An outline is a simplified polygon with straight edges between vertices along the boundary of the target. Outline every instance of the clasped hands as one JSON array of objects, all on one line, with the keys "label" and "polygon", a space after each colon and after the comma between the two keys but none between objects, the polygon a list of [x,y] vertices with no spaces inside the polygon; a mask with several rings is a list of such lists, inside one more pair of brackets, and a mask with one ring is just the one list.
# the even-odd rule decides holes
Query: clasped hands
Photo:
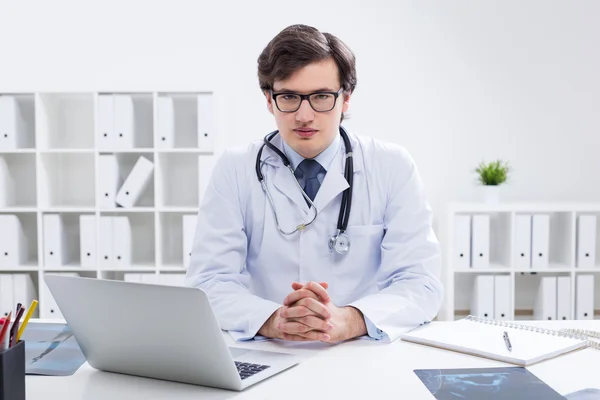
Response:
[{"label": "clasped hands", "polygon": [[284,299],[283,306],[276,310],[263,325],[258,333],[263,336],[273,338],[296,341],[318,341],[333,343],[346,340],[366,334],[366,327],[362,313],[357,309],[351,306],[343,307],[338,307],[333,304],[327,292],[328,286],[326,282],[317,283],[312,281],[303,285],[297,282],[292,283],[293,291]]}]

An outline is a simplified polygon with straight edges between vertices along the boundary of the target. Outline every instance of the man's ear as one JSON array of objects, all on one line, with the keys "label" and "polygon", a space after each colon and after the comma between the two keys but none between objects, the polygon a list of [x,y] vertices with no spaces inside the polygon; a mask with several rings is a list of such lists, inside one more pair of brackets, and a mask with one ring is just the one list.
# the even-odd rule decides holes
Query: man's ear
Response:
[{"label": "man's ear", "polygon": [[268,91],[264,91],[265,96],[267,100],[267,105],[268,109],[271,114],[274,114],[273,107],[273,100],[270,92]]},{"label": "man's ear", "polygon": [[343,98],[344,98],[342,111],[343,113],[347,113],[349,106],[351,94],[350,93],[348,94],[343,93]]}]

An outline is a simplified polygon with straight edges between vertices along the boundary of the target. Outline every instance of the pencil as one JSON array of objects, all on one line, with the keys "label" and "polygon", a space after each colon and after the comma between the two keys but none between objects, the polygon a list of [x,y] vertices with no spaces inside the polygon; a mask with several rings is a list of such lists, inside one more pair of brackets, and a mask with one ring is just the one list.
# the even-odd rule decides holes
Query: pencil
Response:
[{"label": "pencil", "polygon": [[17,342],[19,341],[27,325],[29,320],[37,306],[38,302],[37,300],[33,300],[29,308],[22,325],[20,327],[18,331],[17,338]]}]

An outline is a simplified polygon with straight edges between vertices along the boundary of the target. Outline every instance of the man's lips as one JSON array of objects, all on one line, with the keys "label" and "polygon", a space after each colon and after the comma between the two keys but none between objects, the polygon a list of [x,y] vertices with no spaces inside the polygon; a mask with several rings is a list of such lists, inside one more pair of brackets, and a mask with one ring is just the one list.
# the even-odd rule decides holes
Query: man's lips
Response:
[{"label": "man's lips", "polygon": [[308,128],[298,128],[293,131],[298,135],[302,137],[310,137],[317,133],[317,131],[316,129]]}]

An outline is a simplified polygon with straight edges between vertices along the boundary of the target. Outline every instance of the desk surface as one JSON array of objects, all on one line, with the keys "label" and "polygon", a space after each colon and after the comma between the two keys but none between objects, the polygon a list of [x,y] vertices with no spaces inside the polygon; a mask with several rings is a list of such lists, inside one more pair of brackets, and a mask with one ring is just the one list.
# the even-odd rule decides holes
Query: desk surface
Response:
[{"label": "desk surface", "polygon": [[[303,356],[301,363],[289,370],[272,377],[241,392],[237,392],[97,371],[86,363],[73,376],[65,377],[26,376],[27,400],[58,398],[62,400],[150,399],[230,399],[248,399],[367,398],[396,398],[425,399],[434,399],[414,373],[413,369],[444,368],[467,368],[512,366],[508,364],[397,340],[389,345],[368,340],[357,340],[337,345],[329,345],[321,343],[287,343],[276,341],[236,344],[225,334],[228,344],[241,347],[292,352]],[[588,387],[600,388],[597,369],[600,351],[586,348],[532,366],[528,369],[560,393],[564,395]],[[600,330],[600,321],[536,321],[526,323],[556,329],[563,327]],[[438,325],[450,322],[433,322]]]}]

